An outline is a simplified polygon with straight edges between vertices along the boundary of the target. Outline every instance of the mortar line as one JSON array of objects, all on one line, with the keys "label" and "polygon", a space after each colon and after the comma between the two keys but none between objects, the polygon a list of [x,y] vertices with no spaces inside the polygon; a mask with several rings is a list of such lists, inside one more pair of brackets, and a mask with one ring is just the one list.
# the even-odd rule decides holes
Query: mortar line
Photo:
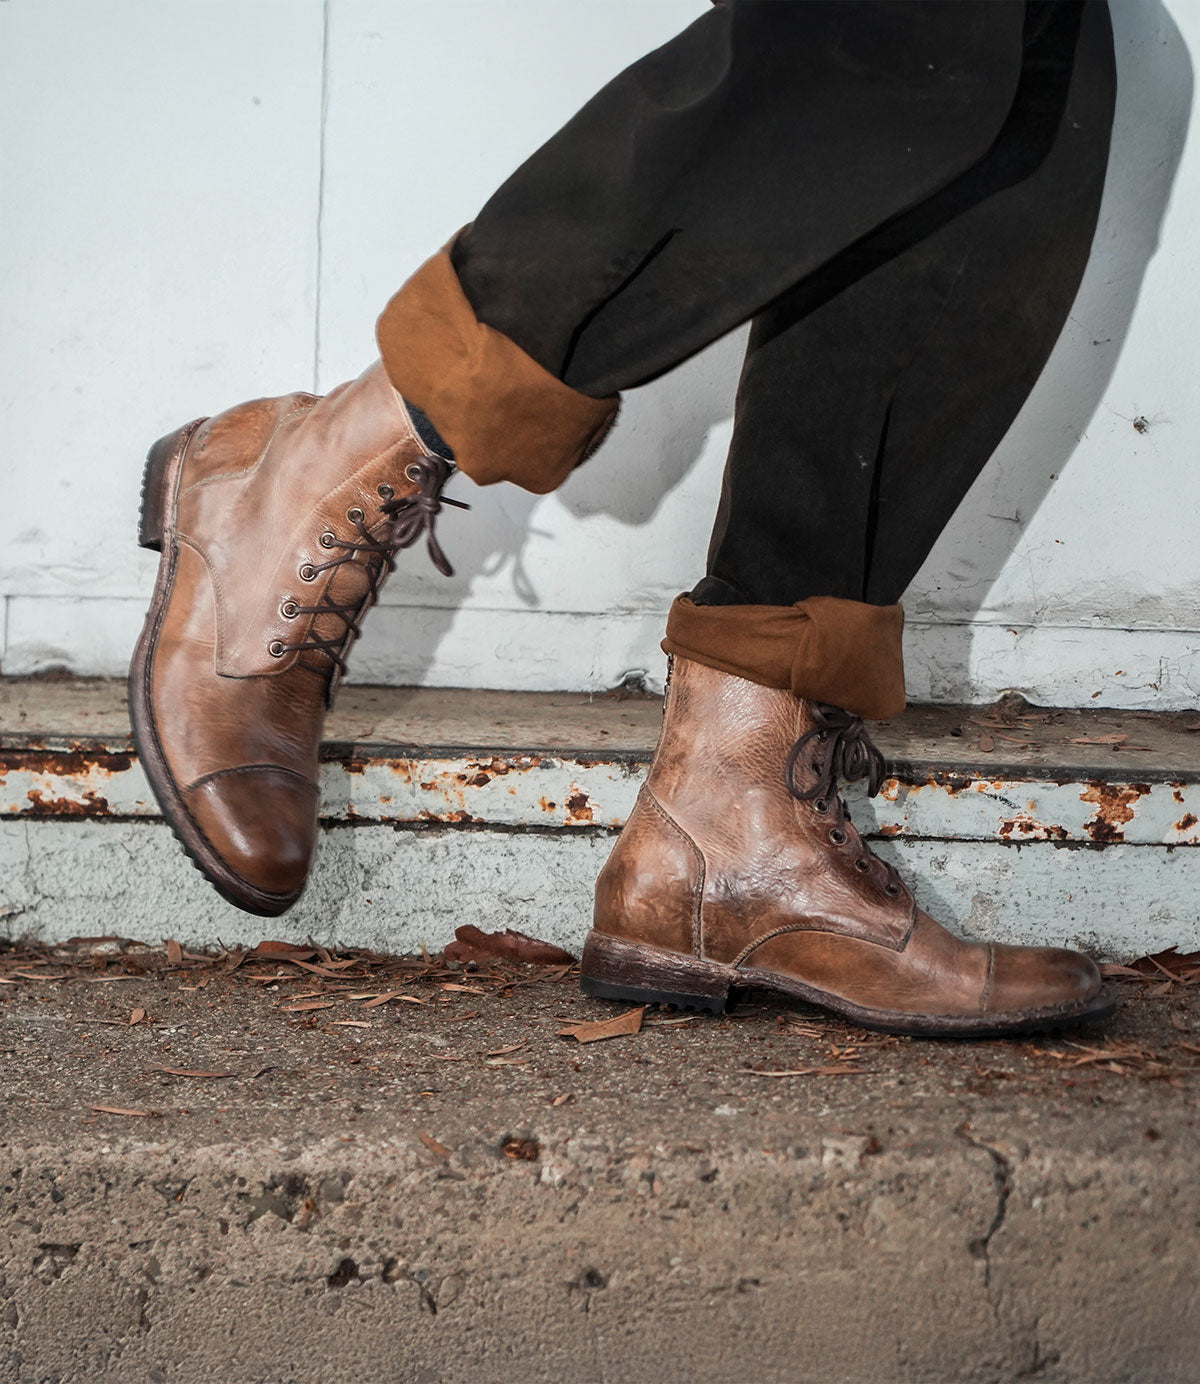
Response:
[{"label": "mortar line", "polygon": [[[927,630],[970,629],[1000,629],[1038,633],[1078,632],[1102,635],[1200,636],[1200,626],[1109,626],[1086,623],[1019,622],[1000,618],[937,620],[908,616],[905,628]],[[568,608],[468,604],[464,599],[446,604],[382,600],[377,609],[455,614],[462,612],[473,614],[533,616],[565,616],[583,619],[602,619],[606,621],[662,620],[668,606],[634,610],[574,609]],[[85,602],[113,601],[135,603],[144,609],[145,595],[137,593],[100,593],[30,592],[14,591],[3,599],[69,601],[73,606]]]}]

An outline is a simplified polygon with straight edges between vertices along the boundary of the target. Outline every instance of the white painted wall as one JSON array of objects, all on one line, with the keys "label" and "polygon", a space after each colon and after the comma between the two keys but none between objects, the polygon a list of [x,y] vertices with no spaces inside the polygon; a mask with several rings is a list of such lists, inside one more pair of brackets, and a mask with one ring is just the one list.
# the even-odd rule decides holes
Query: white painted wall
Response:
[{"label": "white painted wall", "polygon": [[[334,385],[373,356],[372,323],[382,304],[413,268],[475,212],[496,184],[609,76],[706,9],[703,0],[91,0],[2,0],[0,29],[0,666],[10,675],[62,664],[83,673],[121,673],[144,610],[154,562],[133,544],[141,458],[149,441],[183,421],[252,395]],[[1110,180],[1094,257],[1069,328],[1027,407],[908,595],[910,688],[914,696],[989,698],[1010,686],[1048,703],[1168,707],[1200,703],[1200,262],[1200,114],[1192,115],[1192,52],[1200,52],[1200,0],[1116,0],[1121,99]],[[414,555],[391,582],[355,659],[358,679],[529,688],[601,688],[635,668],[662,674],[657,645],[667,604],[699,576],[727,437],[741,341],[736,333],[658,384],[630,395],[618,431],[600,455],[551,498],[454,482],[476,508],[441,530],[459,574],[447,582]]]}]

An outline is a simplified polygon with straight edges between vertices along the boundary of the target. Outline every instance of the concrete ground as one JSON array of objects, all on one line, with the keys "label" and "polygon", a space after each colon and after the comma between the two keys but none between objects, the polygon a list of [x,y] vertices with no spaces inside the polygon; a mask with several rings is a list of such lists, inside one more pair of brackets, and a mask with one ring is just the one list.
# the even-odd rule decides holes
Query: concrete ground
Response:
[{"label": "concrete ground", "polygon": [[190,1384],[205,1381],[623,1384],[627,1381],[748,1381],[752,1384],[1001,1384],[1017,1380],[1189,1384],[1200,1376],[1200,1191],[1196,1103],[1200,1088],[1200,967],[1173,962],[1114,980],[1123,1002],[1114,1021],[1049,1039],[937,1044],[880,1037],[754,995],[723,1021],[647,1011],[638,1031],[586,1043],[559,1031],[622,1012],[579,995],[571,968],[320,953],[198,955],[111,942],[0,951],[0,1122],[0,1378],[18,1384]]}]

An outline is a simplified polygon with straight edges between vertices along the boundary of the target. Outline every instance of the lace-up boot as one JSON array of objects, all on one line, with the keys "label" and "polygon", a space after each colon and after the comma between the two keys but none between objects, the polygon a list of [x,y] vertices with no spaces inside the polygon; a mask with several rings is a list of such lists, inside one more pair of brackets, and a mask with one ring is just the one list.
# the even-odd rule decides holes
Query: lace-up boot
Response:
[{"label": "lace-up boot", "polygon": [[839,796],[837,778],[866,778],[873,793],[884,776],[883,760],[858,718],[676,657],[669,682],[662,735],[647,782],[597,885],[594,925],[583,954],[582,988],[594,996],[723,1012],[737,986],[762,986],[821,1006],[857,1024],[897,1033],[936,1036],[1018,1033],[1104,1015],[1112,1010],[1093,961],[1070,950],[1008,946],[960,939],[923,912],[892,867],[870,853]]},{"label": "lace-up boot", "polygon": [[318,753],[324,717],[359,626],[400,550],[426,534],[431,557],[442,572],[451,570],[432,532],[442,493],[453,466],[423,444],[409,411],[378,363],[324,397],[300,393],[244,403],[218,416],[194,422],[154,444],[147,461],[138,540],[161,555],[154,595],[130,670],[129,701],[138,754],[163,813],[193,861],[226,899],[251,913],[279,915],[298,898],[308,874],[316,838]]}]

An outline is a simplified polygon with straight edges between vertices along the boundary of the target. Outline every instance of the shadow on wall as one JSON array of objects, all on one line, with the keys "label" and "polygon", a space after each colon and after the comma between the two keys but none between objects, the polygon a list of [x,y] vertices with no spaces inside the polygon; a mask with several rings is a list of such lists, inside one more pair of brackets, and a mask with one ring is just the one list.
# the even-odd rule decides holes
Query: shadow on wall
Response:
[{"label": "shadow on wall", "polygon": [[[1095,247],[1071,316],[1094,330],[1086,336],[1069,326],[1016,422],[958,511],[907,595],[909,616],[939,624],[939,661],[946,668],[944,695],[965,695],[975,618],[1100,404],[1122,349],[1176,176],[1192,102],[1193,75],[1187,47],[1160,0],[1114,0],[1111,5],[1118,66],[1118,98],[1107,181]],[[738,330],[653,384],[627,395],[620,424],[598,457],[574,475],[556,498],[576,517],[604,515],[634,529],[645,524],[698,463],[712,429],[731,417],[746,332]],[[464,598],[474,578],[511,565],[515,593],[531,608],[540,602],[525,573],[523,553],[535,533],[538,498],[509,485],[471,492],[473,513],[444,526],[445,545],[457,567],[453,590]],[[418,629],[406,610],[405,631],[413,681],[421,682],[458,611],[453,605],[422,611]],[[449,493],[462,497],[467,491],[461,481]]]},{"label": "shadow on wall", "polygon": [[1118,78],[1118,95],[1105,191],[1093,251],[1065,332],[1013,427],[961,505],[904,599],[909,618],[937,623],[941,684],[932,688],[935,699],[968,699],[968,671],[977,618],[1031,521],[1065,467],[1103,399],[1126,338],[1148,264],[1158,247],[1160,230],[1182,154],[1193,98],[1193,71],[1186,45],[1169,13],[1158,0],[1111,0]]}]

